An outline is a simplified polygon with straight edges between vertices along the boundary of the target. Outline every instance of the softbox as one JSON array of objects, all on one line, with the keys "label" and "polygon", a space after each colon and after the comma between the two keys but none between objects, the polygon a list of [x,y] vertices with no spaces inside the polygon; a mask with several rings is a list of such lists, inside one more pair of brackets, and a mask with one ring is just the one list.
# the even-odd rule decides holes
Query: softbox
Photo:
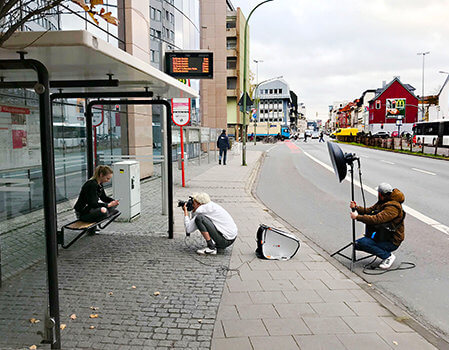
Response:
[{"label": "softbox", "polygon": [[287,260],[293,257],[300,248],[300,242],[295,236],[290,233],[261,224],[257,232],[256,237],[257,243],[256,256],[261,259],[280,260]]},{"label": "softbox", "polygon": [[347,160],[344,153],[343,153],[341,149],[336,143],[327,142],[330,158],[333,166],[334,172],[337,175],[337,179],[341,182],[345,179],[347,172]]}]

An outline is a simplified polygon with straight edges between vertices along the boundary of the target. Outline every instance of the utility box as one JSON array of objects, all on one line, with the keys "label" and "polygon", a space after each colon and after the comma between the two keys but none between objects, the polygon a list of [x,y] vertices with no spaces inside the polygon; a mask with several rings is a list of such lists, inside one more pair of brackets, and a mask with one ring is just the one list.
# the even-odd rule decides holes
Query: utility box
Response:
[{"label": "utility box", "polygon": [[113,181],[113,187],[114,199],[121,200],[118,209],[121,213],[121,217],[117,218],[121,221],[130,221],[138,215],[140,214],[141,205],[140,194],[140,166],[138,161],[133,161],[129,160],[115,163],[113,165],[114,170]]}]

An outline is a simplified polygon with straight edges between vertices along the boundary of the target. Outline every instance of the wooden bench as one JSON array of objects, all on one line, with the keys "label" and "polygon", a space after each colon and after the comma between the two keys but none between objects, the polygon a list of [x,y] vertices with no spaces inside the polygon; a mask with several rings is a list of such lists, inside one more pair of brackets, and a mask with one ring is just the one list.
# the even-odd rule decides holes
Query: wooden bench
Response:
[{"label": "wooden bench", "polygon": [[[85,222],[80,220],[76,220],[65,225],[58,231],[57,239],[62,248],[66,249],[70,247],[74,243],[91,229],[99,228],[100,230],[104,229],[118,217],[121,213],[118,211],[110,215],[104,219],[98,222]],[[65,230],[77,231],[81,231],[76,237],[67,244],[64,243],[64,234]]]}]

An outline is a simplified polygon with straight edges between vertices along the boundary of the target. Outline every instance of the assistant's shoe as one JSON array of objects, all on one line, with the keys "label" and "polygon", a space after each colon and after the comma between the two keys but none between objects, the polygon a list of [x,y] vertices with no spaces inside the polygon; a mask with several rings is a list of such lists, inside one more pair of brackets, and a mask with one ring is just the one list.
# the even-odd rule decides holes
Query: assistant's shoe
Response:
[{"label": "assistant's shoe", "polygon": [[201,255],[216,255],[217,253],[217,249],[211,249],[208,247],[206,247],[202,249],[198,249],[196,252]]},{"label": "assistant's shoe", "polygon": [[379,268],[384,269],[389,269],[392,265],[396,258],[394,254],[392,252],[390,256],[390,257],[387,258],[383,260],[379,266]]},{"label": "assistant's shoe", "polygon": [[221,160],[219,160],[219,165],[221,165]]}]

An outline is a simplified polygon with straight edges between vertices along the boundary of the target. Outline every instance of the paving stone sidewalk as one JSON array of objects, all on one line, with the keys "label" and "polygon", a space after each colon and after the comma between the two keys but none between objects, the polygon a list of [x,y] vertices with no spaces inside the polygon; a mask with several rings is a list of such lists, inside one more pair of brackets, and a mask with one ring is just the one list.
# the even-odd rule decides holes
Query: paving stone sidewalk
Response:
[{"label": "paving stone sidewalk", "polygon": [[[62,251],[58,259],[60,288],[61,322],[67,326],[62,332],[63,349],[273,349],[434,349],[424,339],[402,323],[395,321],[393,315],[370,296],[352,279],[347,277],[303,240],[300,252],[288,262],[262,261],[254,258],[255,234],[260,222],[286,229],[271,215],[251,196],[249,190],[257,172],[261,152],[248,151],[248,167],[240,166],[240,157],[231,155],[227,166],[203,164],[199,167],[191,167],[186,188],[176,186],[175,199],[185,198],[194,191],[206,191],[234,217],[239,228],[239,236],[233,247],[215,256],[198,257],[194,251],[203,244],[198,232],[185,239],[181,210],[175,207],[175,238],[170,241],[158,227],[162,224],[155,212],[150,212],[150,202],[157,203],[158,180],[145,182],[141,201],[146,203],[141,217],[133,223],[116,223],[101,234],[83,238],[68,250]],[[30,317],[41,318],[45,303],[45,266],[40,262],[7,282],[0,292],[0,349],[26,349],[34,343],[41,349],[50,349],[40,344],[36,331],[41,329],[42,323],[29,324]],[[76,313],[76,319],[69,318]]]},{"label": "paving stone sidewalk", "polygon": [[[250,195],[251,180],[245,184],[245,180],[250,172],[234,159],[226,168],[217,168],[207,174],[196,177],[192,182],[198,185],[208,183],[214,198],[223,198],[225,206],[236,220],[240,233],[233,247],[230,269],[238,269],[238,273],[232,271],[228,274],[214,330],[212,350],[262,350],[266,349],[337,350],[384,349],[423,350],[436,348],[402,322],[397,321],[392,313],[381,305],[361,287],[365,282],[341,266],[330,258],[317,252],[298,232],[294,232],[302,241],[301,248],[290,261],[275,261],[254,259],[255,237],[258,226],[262,223],[289,231],[286,227]],[[259,152],[248,152],[249,169],[255,169],[260,158]],[[254,179],[254,170],[250,175]]]}]

